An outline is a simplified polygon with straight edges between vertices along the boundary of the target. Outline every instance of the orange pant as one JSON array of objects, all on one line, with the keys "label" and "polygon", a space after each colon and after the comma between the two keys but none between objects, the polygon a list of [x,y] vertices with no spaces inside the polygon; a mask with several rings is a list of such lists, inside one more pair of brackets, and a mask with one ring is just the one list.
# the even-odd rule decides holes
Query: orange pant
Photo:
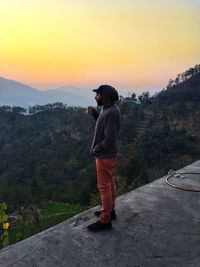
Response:
[{"label": "orange pant", "polygon": [[101,210],[100,221],[103,223],[107,223],[110,221],[111,217],[110,212],[115,208],[116,188],[114,180],[114,173],[116,165],[117,158],[115,157],[116,158],[97,159],[96,157],[96,163],[97,177],[98,187],[101,197],[101,203],[102,207]]}]

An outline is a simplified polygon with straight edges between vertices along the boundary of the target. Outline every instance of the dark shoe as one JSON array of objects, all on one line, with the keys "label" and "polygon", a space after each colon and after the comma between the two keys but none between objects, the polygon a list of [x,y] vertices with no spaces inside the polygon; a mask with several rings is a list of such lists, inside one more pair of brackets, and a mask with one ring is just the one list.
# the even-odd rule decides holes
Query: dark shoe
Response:
[{"label": "dark shoe", "polygon": [[[116,219],[116,215],[115,210],[112,210],[111,213],[111,220]],[[101,211],[96,211],[94,212],[95,216],[100,217]]]},{"label": "dark shoe", "polygon": [[112,228],[111,220],[109,223],[101,223],[100,221],[96,221],[98,222],[91,224],[87,226],[88,230],[94,232],[98,232],[104,230],[111,230]]}]

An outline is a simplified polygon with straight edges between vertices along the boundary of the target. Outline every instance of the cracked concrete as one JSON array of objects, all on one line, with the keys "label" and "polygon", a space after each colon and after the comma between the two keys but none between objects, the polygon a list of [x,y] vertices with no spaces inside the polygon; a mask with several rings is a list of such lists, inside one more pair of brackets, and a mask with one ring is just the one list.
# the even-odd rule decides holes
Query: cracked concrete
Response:
[{"label": "cracked concrete", "polygon": [[[49,267],[76,266],[99,267],[108,266],[112,267],[116,266],[139,267],[166,267],[200,267],[200,192],[190,192],[181,190],[168,186],[165,182],[165,176],[155,181],[118,197],[116,204],[117,219],[113,221],[113,230],[107,232],[91,233],[87,231],[87,225],[97,220],[92,213],[100,207],[95,207],[31,237],[7,248],[0,251],[0,267]],[[180,172],[200,172],[200,161],[198,161],[178,171]],[[192,178],[187,178],[187,185],[189,180],[190,185],[200,186],[200,175],[199,180],[195,176],[195,182]]]}]

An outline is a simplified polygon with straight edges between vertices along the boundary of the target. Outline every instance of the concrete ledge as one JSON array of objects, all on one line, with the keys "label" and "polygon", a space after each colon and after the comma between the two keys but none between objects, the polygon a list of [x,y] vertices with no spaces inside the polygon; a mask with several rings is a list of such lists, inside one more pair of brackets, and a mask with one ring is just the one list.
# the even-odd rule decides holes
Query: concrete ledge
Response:
[{"label": "concrete ledge", "polygon": [[[94,267],[113,266],[149,267],[153,266],[182,267],[190,266],[196,267],[200,266],[200,193],[184,191],[170,187],[165,182],[165,176],[151,183],[118,197],[117,202],[116,209],[118,217],[113,223],[113,230],[108,232],[94,233],[88,232],[86,227],[88,224],[96,221],[93,213],[98,207],[92,209],[84,212],[57,225],[18,243],[0,251],[0,266],[3,267],[56,267],[67,266]],[[180,170],[186,172],[200,172],[200,161],[198,161]]]}]

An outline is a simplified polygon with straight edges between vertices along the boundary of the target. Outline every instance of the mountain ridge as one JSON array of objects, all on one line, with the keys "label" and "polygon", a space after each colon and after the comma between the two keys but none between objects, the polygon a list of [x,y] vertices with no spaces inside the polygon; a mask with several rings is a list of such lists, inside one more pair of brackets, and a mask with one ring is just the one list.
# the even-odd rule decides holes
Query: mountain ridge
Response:
[{"label": "mountain ridge", "polygon": [[78,106],[85,107],[94,104],[92,99],[88,97],[83,92],[81,95],[81,88],[71,87],[71,88],[67,86],[55,89],[44,91],[35,88],[20,82],[2,77],[0,77],[0,105],[20,106],[26,108],[37,104],[42,105],[49,103],[62,102],[70,106]]}]

